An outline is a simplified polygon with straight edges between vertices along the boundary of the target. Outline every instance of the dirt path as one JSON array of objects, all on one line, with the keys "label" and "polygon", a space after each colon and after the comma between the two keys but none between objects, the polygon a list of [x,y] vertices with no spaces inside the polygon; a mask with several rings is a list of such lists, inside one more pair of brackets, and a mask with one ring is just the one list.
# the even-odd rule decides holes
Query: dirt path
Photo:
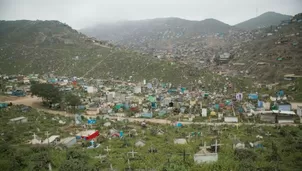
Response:
[{"label": "dirt path", "polygon": [[35,97],[27,96],[25,97],[19,97],[7,98],[4,101],[8,103],[11,102],[14,104],[20,104],[18,105],[24,104],[22,105],[30,106],[40,111],[46,112],[52,114],[58,114],[67,117],[73,117],[74,115],[70,113],[64,112],[66,111],[61,111],[51,110],[46,108],[41,105],[42,101],[42,99],[38,97],[34,96]]}]

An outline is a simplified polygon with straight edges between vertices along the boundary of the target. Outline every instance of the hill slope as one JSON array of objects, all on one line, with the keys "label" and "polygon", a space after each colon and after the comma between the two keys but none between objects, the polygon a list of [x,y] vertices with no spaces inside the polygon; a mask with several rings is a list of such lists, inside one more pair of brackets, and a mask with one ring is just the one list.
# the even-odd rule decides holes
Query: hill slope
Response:
[{"label": "hill slope", "polygon": [[301,56],[302,52],[301,43],[302,45],[302,14],[297,14],[299,15],[294,16],[290,23],[286,25],[280,25],[276,27],[268,28],[257,31],[258,38],[252,41],[243,43],[240,46],[234,53],[234,59],[230,62],[237,63],[245,63],[245,66],[231,66],[231,69],[239,71],[247,71],[249,75],[252,75],[260,79],[268,81],[276,81],[283,77],[286,74],[291,74],[302,75],[302,70],[301,68],[302,60]]},{"label": "hill slope", "polygon": [[229,30],[230,26],[217,20],[213,19],[208,19],[201,21],[194,21],[186,20],[178,18],[159,18],[155,19],[135,21],[129,21],[119,22],[112,24],[101,24],[94,27],[84,29],[79,31],[90,36],[95,37],[102,40],[110,40],[117,43],[122,44],[137,46],[139,47],[144,46],[155,46],[169,40],[182,39],[193,38],[191,37],[197,36],[216,33],[223,33]]},{"label": "hill slope", "polygon": [[267,12],[259,16],[248,20],[235,25],[235,27],[243,29],[250,30],[256,29],[260,27],[262,28],[264,27],[268,27],[272,25],[275,25],[273,26],[280,24],[281,22],[285,20],[288,20],[293,16],[285,15],[273,12]]},{"label": "hill slope", "polygon": [[[168,82],[188,84],[192,83],[199,79],[210,84],[214,84],[218,87],[227,84],[223,81],[219,81],[219,77],[205,71],[199,71],[189,66],[164,61],[130,51],[112,47],[105,43],[93,40],[79,33],[66,25],[56,21],[0,21],[0,28],[1,32],[0,35],[1,39],[0,46],[0,74],[23,74],[36,73],[43,74],[51,72],[60,75],[84,77],[103,78],[115,78],[127,80],[131,75],[133,80],[137,80],[157,78]],[[209,88],[213,88],[211,85]]]}]

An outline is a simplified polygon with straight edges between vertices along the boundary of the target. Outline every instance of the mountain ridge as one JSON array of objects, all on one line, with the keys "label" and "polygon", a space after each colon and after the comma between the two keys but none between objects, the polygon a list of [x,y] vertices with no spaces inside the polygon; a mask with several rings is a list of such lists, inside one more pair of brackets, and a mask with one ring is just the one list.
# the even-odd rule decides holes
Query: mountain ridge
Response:
[{"label": "mountain ridge", "polygon": [[256,29],[260,27],[268,27],[272,25],[274,25],[274,26],[279,24],[284,20],[288,20],[293,16],[283,14],[270,11],[269,11],[258,16],[247,20],[239,23],[233,26],[243,29],[250,30]]}]

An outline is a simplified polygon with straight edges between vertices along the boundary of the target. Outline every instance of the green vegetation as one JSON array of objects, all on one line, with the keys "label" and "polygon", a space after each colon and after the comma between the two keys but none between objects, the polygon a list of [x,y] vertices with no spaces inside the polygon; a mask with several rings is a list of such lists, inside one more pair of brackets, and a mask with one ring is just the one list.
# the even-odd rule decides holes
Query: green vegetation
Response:
[{"label": "green vegetation", "polygon": [[40,97],[48,103],[57,103],[61,101],[62,97],[60,93],[58,88],[51,84],[33,84],[31,87],[32,96],[36,96]]},{"label": "green vegetation", "polygon": [[[104,120],[98,120],[94,128],[100,131],[101,135],[96,142],[101,144],[100,148],[92,149],[87,149],[78,144],[73,147],[66,150],[61,150],[51,146],[45,147],[26,145],[27,141],[32,139],[33,133],[44,139],[46,138],[45,132],[49,131],[50,135],[60,135],[64,137],[70,136],[70,133],[74,133],[76,129],[81,130],[80,126],[74,127],[70,118],[65,118],[44,113],[31,109],[25,113],[21,112],[22,106],[12,106],[12,107],[0,110],[0,122],[2,138],[0,140],[1,149],[0,158],[1,170],[47,170],[50,163],[53,170],[104,170],[112,165],[115,169],[122,170],[128,167],[127,161],[129,157],[131,168],[142,169],[193,171],[208,170],[227,171],[231,170],[235,171],[248,170],[288,170],[292,171],[299,170],[302,166],[301,157],[302,127],[293,127],[241,126],[237,128],[231,126],[215,127],[195,125],[187,126],[180,128],[164,125],[156,125],[148,124],[148,129],[142,129],[138,124],[121,122],[116,122],[109,128],[103,127]],[[220,148],[218,162],[209,164],[195,165],[193,159],[193,154],[197,152],[199,147],[205,142],[209,145],[217,138],[222,145]],[[202,136],[193,137],[189,140],[187,145],[175,145],[172,141],[176,138],[184,138],[193,132],[202,132]],[[104,138],[110,128],[124,131],[125,135],[125,139],[112,139]],[[28,117],[28,123],[16,124],[8,124],[9,119],[20,116],[24,116]],[[237,139],[246,144],[246,149],[236,150],[233,149],[233,139],[236,135]],[[248,143],[259,141],[263,148],[250,148]],[[138,140],[143,140],[147,144],[143,147],[134,147],[134,143]],[[133,129],[137,130],[138,136],[132,138],[128,136],[128,132]],[[133,149],[136,153],[133,160],[127,153]],[[148,153],[151,147],[157,148],[157,153]],[[155,135],[157,130],[165,131],[163,135]],[[58,123],[59,119],[67,122],[64,126]],[[100,159],[94,157],[100,155],[107,155],[107,157]],[[104,149],[108,146],[111,150],[108,155]],[[262,135],[264,139],[257,139],[256,135]],[[187,154],[185,160],[182,154],[185,150]],[[55,121],[51,118],[57,118]]]}]

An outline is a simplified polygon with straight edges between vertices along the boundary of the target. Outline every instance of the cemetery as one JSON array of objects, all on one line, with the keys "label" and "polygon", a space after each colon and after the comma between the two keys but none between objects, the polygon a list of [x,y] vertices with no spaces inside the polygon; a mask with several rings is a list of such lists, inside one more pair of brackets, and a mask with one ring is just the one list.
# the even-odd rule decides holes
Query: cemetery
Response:
[{"label": "cemetery", "polygon": [[[302,135],[301,126],[277,126],[240,125],[197,125],[193,124],[189,125],[179,124],[163,124],[117,121],[106,118],[89,119],[83,118],[76,125],[76,118],[52,115],[32,109],[25,113],[29,121],[22,124],[7,124],[11,117],[18,117],[25,114],[19,112],[21,107],[17,105],[9,106],[6,111],[0,110],[1,117],[2,137],[1,142],[1,146],[12,146],[6,150],[16,150],[12,145],[16,145],[31,149],[39,149],[41,150],[31,152],[25,151],[20,157],[23,162],[29,163],[28,167],[37,167],[48,169],[50,160],[52,170],[61,170],[66,167],[68,162],[79,160],[87,163],[84,168],[95,168],[123,170],[129,169],[162,170],[168,170],[172,169],[181,170],[214,170],[218,168],[222,170],[240,170],[245,167],[249,163],[248,167],[259,168],[280,168],[278,169],[289,168],[294,169],[299,167],[291,163],[296,161],[300,153],[300,149],[299,145]],[[49,154],[42,165],[34,159],[30,160],[32,152],[36,155],[43,155],[43,147]],[[81,169],[82,166],[75,164],[74,168]],[[21,168],[26,166],[17,165],[13,167]],[[111,124],[107,127],[103,126],[106,122]],[[2,159],[1,162],[15,162]],[[60,120],[65,121],[64,125],[60,124]],[[7,164],[2,167],[9,167]],[[2,155],[8,153],[4,151]],[[274,160],[274,164],[270,163]],[[77,156],[81,158],[76,159]]]},{"label": "cemetery", "polygon": [[[2,153],[1,163],[4,167],[16,170],[28,169],[77,170],[101,169],[106,170],[225,170],[243,170],[247,168],[260,169],[295,170],[301,166],[296,164],[301,153],[300,147],[302,132],[300,123],[301,107],[298,103],[292,103],[287,97],[287,91],[281,90],[268,95],[254,90],[249,93],[245,91],[234,91],[234,85],[230,81],[221,89],[209,89],[193,87],[176,86],[169,83],[163,83],[156,79],[134,83],[109,80],[88,81],[80,78],[63,78],[52,76],[53,80],[41,77],[40,83],[31,84],[31,94],[43,99],[27,106],[13,101],[5,100],[1,104],[0,112],[1,120],[1,146],[7,150]],[[51,95],[40,93],[41,89],[51,89]],[[18,159],[27,164],[11,164]],[[10,152],[18,154],[5,159]],[[17,146],[24,147],[25,151],[15,148]],[[33,97],[16,97],[20,100]],[[15,90],[13,85],[10,89]]]}]

